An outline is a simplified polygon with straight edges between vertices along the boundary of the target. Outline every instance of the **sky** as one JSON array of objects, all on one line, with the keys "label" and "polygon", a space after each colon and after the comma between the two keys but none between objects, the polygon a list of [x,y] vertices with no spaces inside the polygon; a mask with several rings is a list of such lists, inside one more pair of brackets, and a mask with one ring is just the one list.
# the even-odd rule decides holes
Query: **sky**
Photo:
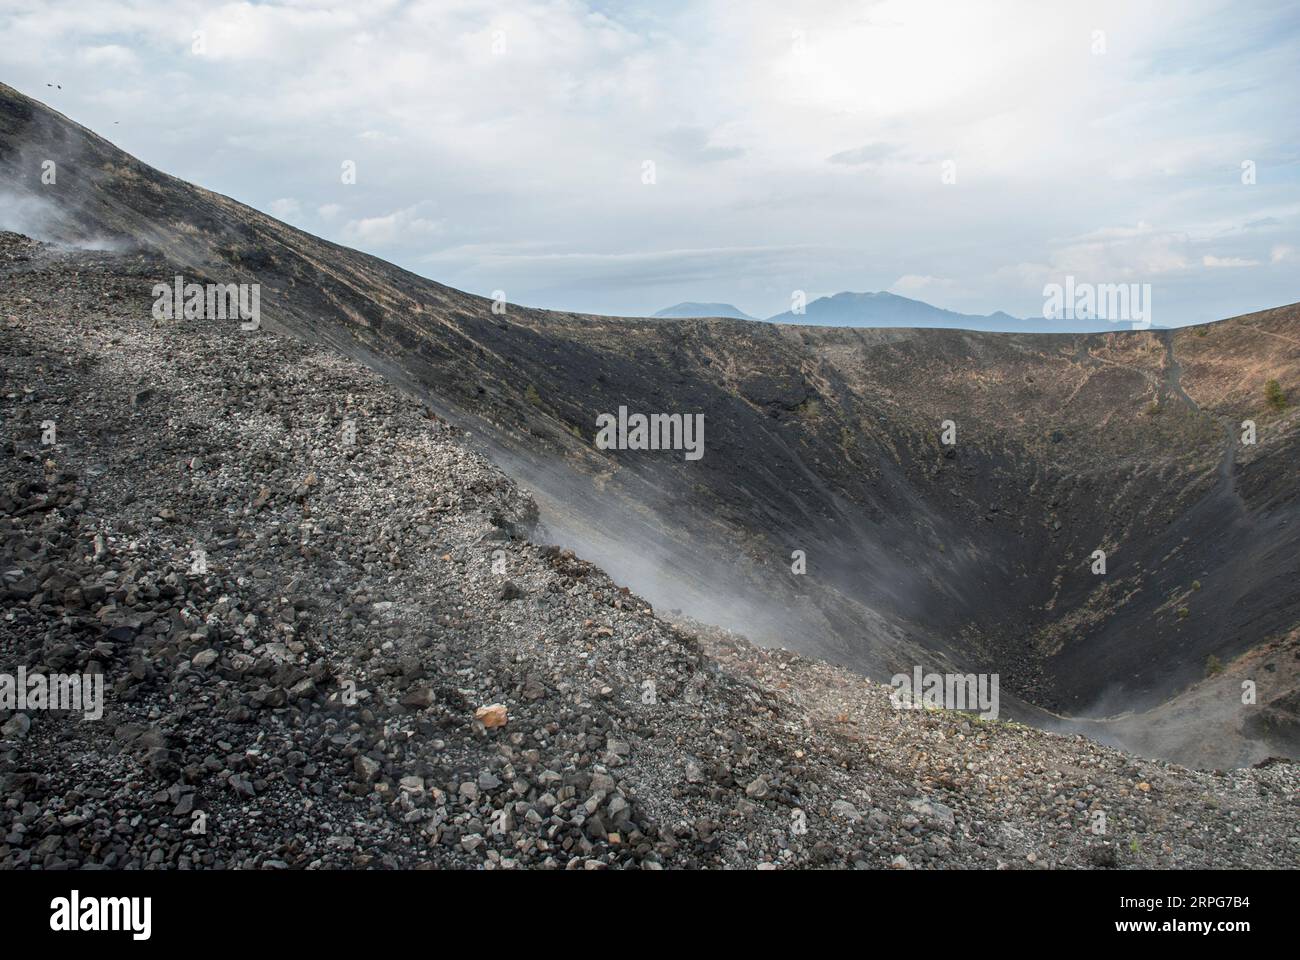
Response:
[{"label": "sky", "polygon": [[727,301],[760,318],[790,309],[794,296],[886,290],[960,312],[1041,316],[1048,283],[1150,283],[1153,324],[1203,322],[1300,300],[1300,5],[1291,0],[1231,3],[1208,0],[931,2],[579,2],[575,0],[216,3],[193,0],[0,0],[0,79],[73,118],[158,169],[240,200],[314,234],[364,250],[450,286],[531,306],[640,316],[681,301]]}]

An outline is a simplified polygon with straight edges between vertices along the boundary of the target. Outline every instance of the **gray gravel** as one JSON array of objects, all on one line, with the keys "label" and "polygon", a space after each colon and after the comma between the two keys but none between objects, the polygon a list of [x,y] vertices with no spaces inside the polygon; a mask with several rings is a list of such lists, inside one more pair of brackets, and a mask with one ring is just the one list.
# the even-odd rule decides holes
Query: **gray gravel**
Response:
[{"label": "gray gravel", "polygon": [[[6,867],[261,868],[420,867],[598,869],[613,868],[1296,867],[1298,774],[1289,762],[1216,775],[1133,758],[1090,742],[954,713],[894,710],[887,686],[699,624],[665,622],[640,598],[567,550],[536,543],[536,504],[449,426],[351,360],[236,323],[151,320],[149,287],[171,268],[136,256],[49,251],[13,235],[0,235],[0,352],[6,357],[0,399],[0,671],[103,673],[107,700],[102,720],[38,710],[0,713],[0,864]],[[42,421],[56,421],[57,443],[41,445]]]}]

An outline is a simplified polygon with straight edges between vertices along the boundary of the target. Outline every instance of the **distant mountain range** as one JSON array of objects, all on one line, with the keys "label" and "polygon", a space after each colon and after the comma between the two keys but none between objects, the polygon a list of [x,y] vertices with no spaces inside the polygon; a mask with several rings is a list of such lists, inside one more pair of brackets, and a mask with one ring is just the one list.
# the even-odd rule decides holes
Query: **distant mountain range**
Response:
[{"label": "distant mountain range", "polygon": [[733,305],[725,303],[713,303],[683,302],[656,312],[653,316],[657,318],[710,318],[717,317],[753,320],[759,319],[745,313]]},{"label": "distant mountain range", "polygon": [[[986,315],[970,315],[939,308],[928,303],[886,292],[843,292],[811,301],[801,315],[788,311],[766,318],[770,322],[806,325],[854,327],[910,327],[955,328],[996,332],[1042,332],[1046,333],[1103,332],[1132,329],[1135,324],[1097,319],[1045,319],[1041,317],[1017,318],[1001,311]],[[684,302],[657,312],[654,317],[675,318],[725,317],[756,320],[731,304]]]}]

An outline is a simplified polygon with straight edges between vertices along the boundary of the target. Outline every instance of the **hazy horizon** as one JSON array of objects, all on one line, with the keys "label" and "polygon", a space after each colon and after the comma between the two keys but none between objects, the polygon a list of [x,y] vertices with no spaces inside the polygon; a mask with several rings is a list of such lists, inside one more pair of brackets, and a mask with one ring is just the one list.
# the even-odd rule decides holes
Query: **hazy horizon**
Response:
[{"label": "hazy horizon", "polygon": [[[1294,65],[1300,61],[1300,9],[1267,2],[1247,12],[1220,2],[1097,5],[1082,13],[1009,0],[976,10],[917,3],[814,3],[793,14],[772,3],[747,7],[742,18],[724,4],[620,5],[572,2],[444,5],[390,2],[340,11],[315,2],[221,4],[148,0],[76,0],[59,6],[0,0],[0,77],[166,172],[236,198],[317,235],[364,250],[450,286],[531,306],[614,315],[645,315],[684,301],[726,302],[757,318],[786,311],[796,290],[809,301],[842,291],[889,291],[959,313],[1041,317],[1044,285],[1072,275],[1087,283],[1151,283],[1156,326],[1209,321],[1300,300],[1300,142]],[[341,166],[355,164],[355,183],[342,183]]]}]

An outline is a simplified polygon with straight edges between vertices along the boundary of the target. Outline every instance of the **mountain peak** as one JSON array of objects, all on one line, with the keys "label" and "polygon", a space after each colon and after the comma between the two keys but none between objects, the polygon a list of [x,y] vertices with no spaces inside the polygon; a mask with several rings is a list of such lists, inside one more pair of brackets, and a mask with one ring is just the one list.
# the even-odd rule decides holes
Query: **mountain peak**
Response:
[{"label": "mountain peak", "polygon": [[758,319],[745,313],[730,303],[716,302],[697,302],[685,301],[663,309],[652,315],[657,318],[729,318],[751,320]]}]

